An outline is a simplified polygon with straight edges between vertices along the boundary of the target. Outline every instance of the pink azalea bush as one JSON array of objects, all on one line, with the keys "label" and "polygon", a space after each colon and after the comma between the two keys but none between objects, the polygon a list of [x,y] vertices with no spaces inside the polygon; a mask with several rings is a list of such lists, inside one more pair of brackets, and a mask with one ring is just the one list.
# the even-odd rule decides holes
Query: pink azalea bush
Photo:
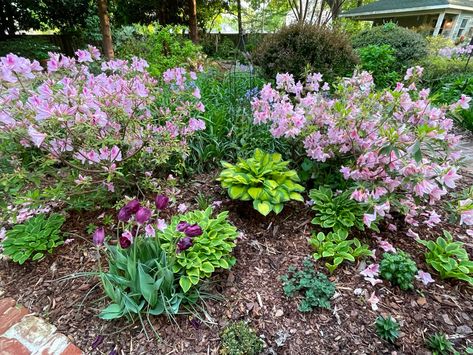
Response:
[{"label": "pink azalea bush", "polygon": [[[422,74],[422,67],[408,69],[405,77],[406,83],[398,83],[394,90],[375,91],[372,77],[368,72],[356,73],[352,78],[342,79],[332,96],[328,94],[328,84],[324,83],[320,74],[309,74],[304,83],[296,82],[290,74],[278,74],[275,89],[269,84],[264,86],[259,95],[252,103],[255,124],[268,124],[273,137],[293,138],[304,147],[308,157],[318,162],[342,162],[338,167],[344,178],[355,183],[351,198],[367,206],[367,212],[364,216],[364,223],[368,226],[384,218],[392,218],[392,211],[401,212],[410,225],[417,226],[421,221],[430,227],[440,223],[441,217],[431,208],[424,209],[425,204],[435,205],[456,186],[460,176],[461,153],[458,148],[460,137],[452,133],[453,123],[446,115],[448,111],[463,107],[468,107],[469,97],[463,96],[459,102],[447,107],[436,107],[429,102],[429,89],[419,90],[414,83]],[[473,205],[470,200],[460,203],[461,223],[473,225]]]},{"label": "pink azalea bush", "polygon": [[443,48],[439,50],[438,54],[440,55],[438,56],[449,58],[449,59],[458,57],[467,56],[471,55],[473,52],[473,45],[465,45],[467,46],[447,47]]},{"label": "pink azalea bush", "polygon": [[164,163],[174,154],[186,154],[188,138],[197,131],[205,128],[205,123],[199,118],[204,109],[200,96],[199,88],[195,85],[196,73],[180,68],[169,69],[159,81],[150,76],[146,70],[148,64],[143,60],[135,57],[128,61],[123,60],[101,61],[99,51],[90,45],[87,50],[78,50],[75,59],[51,52],[46,71],[36,62],[10,54],[0,59],[0,129],[12,140],[29,149],[37,148],[70,169],[70,175],[77,186],[100,186],[110,191],[114,191],[116,183],[133,184],[144,172],[148,173]]}]

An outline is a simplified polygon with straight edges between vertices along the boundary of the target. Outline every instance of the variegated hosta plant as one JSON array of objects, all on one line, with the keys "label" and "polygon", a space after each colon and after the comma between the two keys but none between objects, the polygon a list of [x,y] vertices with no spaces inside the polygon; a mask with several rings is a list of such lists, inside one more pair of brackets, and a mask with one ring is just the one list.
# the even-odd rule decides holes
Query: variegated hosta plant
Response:
[{"label": "variegated hosta plant", "polygon": [[256,149],[253,157],[245,160],[241,158],[235,166],[227,162],[222,162],[224,169],[217,180],[221,181],[222,188],[227,188],[230,198],[246,201],[253,201],[253,207],[265,217],[273,210],[276,214],[281,213],[285,202],[292,200],[304,202],[303,196],[300,193],[304,191],[304,187],[298,183],[300,180],[296,171],[287,169],[289,162],[283,161],[281,155],[277,153],[272,154]]}]

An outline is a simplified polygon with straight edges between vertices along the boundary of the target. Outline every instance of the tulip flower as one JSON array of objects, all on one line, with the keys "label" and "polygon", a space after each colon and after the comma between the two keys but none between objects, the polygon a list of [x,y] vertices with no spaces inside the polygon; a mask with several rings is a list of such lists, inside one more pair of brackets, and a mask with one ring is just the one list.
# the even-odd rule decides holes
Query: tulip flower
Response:
[{"label": "tulip flower", "polygon": [[189,226],[190,228],[190,224],[184,221],[180,221],[177,226],[177,228],[176,226],[177,231],[181,232],[185,232],[185,231]]},{"label": "tulip flower", "polygon": [[192,239],[189,237],[185,237],[181,239],[177,242],[178,253],[188,249],[192,246]]},{"label": "tulip flower", "polygon": [[194,224],[187,227],[184,232],[188,237],[194,237],[202,235],[203,232],[201,227],[197,224]]},{"label": "tulip flower", "polygon": [[167,196],[163,195],[158,195],[157,197],[156,195],[155,204],[157,209],[159,210],[163,210],[167,207],[169,202],[169,198]]},{"label": "tulip flower", "polygon": [[121,247],[121,248],[126,249],[131,246],[132,240],[133,238],[131,233],[129,231],[125,231],[121,236],[119,239],[119,243]]},{"label": "tulip flower", "polygon": [[138,200],[137,199],[133,199],[135,200],[132,200],[125,205],[125,209],[126,207],[132,214],[137,213],[140,208],[140,204]]},{"label": "tulip flower", "polygon": [[100,227],[98,228],[97,228],[93,235],[93,243],[97,246],[103,245],[105,237],[105,232],[104,227]]},{"label": "tulip flower", "polygon": [[140,207],[136,213],[135,219],[139,224],[143,224],[147,222],[150,219],[151,215],[151,210],[148,210],[150,209],[144,207]]},{"label": "tulip flower", "polygon": [[121,208],[118,214],[118,220],[121,221],[126,222],[130,219],[132,214],[130,210],[129,210],[126,206]]}]

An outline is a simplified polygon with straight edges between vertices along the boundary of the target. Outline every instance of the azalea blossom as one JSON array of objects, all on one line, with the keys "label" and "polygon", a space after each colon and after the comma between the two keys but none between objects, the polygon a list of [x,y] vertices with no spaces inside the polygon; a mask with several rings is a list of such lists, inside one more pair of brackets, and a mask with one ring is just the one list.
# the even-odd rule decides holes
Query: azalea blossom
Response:
[{"label": "azalea blossom", "polygon": [[408,232],[407,230],[406,235],[412,238],[417,239],[419,238],[419,235],[413,231],[411,230],[413,229],[408,229]]},{"label": "azalea blossom", "polygon": [[379,272],[379,264],[375,263],[374,263],[365,268],[364,270],[360,272],[360,274],[366,277],[374,277],[378,276]]},{"label": "azalea blossom", "polygon": [[430,273],[422,271],[423,270],[418,270],[418,272],[416,276],[414,277],[418,280],[423,281],[421,282],[425,285],[429,285],[427,284],[432,283],[436,281],[431,277]]},{"label": "azalea blossom", "polygon": [[367,299],[367,302],[370,304],[373,311],[377,311],[379,307],[378,308],[379,299],[376,295],[374,291],[373,291],[369,299]]},{"label": "azalea blossom", "polygon": [[378,246],[384,250],[386,252],[391,252],[396,253],[396,249],[393,246],[393,245],[386,241],[380,240],[382,241],[378,241]]},{"label": "azalea blossom", "polygon": [[184,203],[180,203],[182,204],[179,204],[177,208],[179,213],[184,213],[186,212],[188,208],[186,204]]},{"label": "azalea blossom", "polygon": [[157,229],[162,232],[167,228],[167,224],[164,219],[158,219],[157,222]]}]

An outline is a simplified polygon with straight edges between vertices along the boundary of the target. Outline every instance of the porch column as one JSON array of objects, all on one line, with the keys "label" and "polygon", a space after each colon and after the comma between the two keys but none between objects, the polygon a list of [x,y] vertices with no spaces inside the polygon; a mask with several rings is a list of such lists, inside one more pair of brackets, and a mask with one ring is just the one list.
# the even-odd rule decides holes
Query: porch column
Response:
[{"label": "porch column", "polygon": [[443,21],[445,17],[445,12],[441,13],[440,13],[438,18],[437,21],[433,34],[433,36],[437,36],[439,33],[441,29]]}]

